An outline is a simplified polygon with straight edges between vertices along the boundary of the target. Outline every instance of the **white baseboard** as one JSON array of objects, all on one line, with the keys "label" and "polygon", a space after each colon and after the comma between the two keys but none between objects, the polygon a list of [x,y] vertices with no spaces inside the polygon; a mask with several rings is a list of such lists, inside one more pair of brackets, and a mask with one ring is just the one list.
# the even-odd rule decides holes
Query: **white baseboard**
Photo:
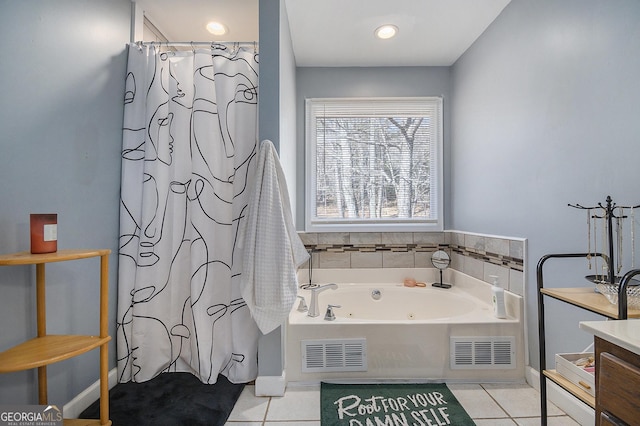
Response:
[{"label": "white baseboard", "polygon": [[258,376],[255,381],[255,396],[284,396],[286,385],[285,372],[283,371],[281,376]]},{"label": "white baseboard", "polygon": [[[571,417],[582,426],[591,426],[595,425],[595,411],[550,380],[546,380],[547,388],[547,399]],[[540,391],[540,379],[539,372],[531,367],[527,367],[525,372],[527,383],[537,390]]]},{"label": "white baseboard", "polygon": [[[83,411],[99,398],[100,394],[100,380],[98,380],[84,390],[63,407],[63,414],[65,418],[73,419],[77,418]],[[114,368],[108,372],[108,384],[109,389],[113,388],[117,382],[117,368]]]}]

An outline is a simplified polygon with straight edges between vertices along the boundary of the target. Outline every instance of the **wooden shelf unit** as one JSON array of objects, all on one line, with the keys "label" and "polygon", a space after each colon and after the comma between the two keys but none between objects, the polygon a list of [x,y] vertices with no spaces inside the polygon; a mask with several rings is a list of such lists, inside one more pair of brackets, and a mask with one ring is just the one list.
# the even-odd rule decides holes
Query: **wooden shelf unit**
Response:
[{"label": "wooden shelf unit", "polygon": [[[38,368],[38,383],[39,405],[48,405],[46,366],[50,364],[80,355],[96,348],[100,348],[100,420],[65,419],[63,424],[76,426],[95,425],[110,426],[108,402],[108,342],[112,339],[108,334],[108,259],[111,251],[107,249],[99,250],[60,250],[54,253],[34,254],[27,252],[0,255],[0,266],[35,265],[36,271],[36,299],[37,333],[36,337],[0,353],[0,373],[15,372],[34,368]],[[46,290],[45,267],[47,263],[100,257],[99,336],[73,335],[48,335],[46,331]]]}]

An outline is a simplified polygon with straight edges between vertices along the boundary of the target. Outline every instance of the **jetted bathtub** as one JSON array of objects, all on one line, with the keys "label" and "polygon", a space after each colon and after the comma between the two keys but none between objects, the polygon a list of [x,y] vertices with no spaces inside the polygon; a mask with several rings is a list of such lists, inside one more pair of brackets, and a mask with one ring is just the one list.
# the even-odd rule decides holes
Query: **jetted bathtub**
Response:
[{"label": "jetted bathtub", "polygon": [[[515,381],[524,379],[525,350],[524,346],[522,308],[522,297],[506,292],[508,319],[495,319],[492,308],[490,285],[484,282],[450,269],[445,271],[443,282],[453,284],[449,290],[430,285],[440,279],[436,269],[418,268],[413,269],[315,269],[312,284],[323,285],[336,282],[338,288],[324,290],[318,294],[318,317],[309,317],[306,312],[299,312],[297,302],[289,315],[286,342],[286,378],[288,382],[317,382],[321,380],[387,380],[483,382],[492,381]],[[426,283],[426,287],[404,287],[403,280],[408,277]],[[324,320],[328,304],[341,306],[333,309],[335,321]],[[299,294],[310,305],[311,289],[300,289]],[[299,281],[302,286],[308,283],[308,271],[300,270]]]}]

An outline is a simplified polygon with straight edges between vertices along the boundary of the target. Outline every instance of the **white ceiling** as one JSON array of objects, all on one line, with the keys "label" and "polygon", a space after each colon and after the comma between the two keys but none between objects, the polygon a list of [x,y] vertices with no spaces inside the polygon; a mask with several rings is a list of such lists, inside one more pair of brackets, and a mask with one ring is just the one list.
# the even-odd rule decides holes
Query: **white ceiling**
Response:
[{"label": "white ceiling", "polygon": [[[284,0],[286,5],[293,47],[297,66],[448,66],[453,64],[474,42],[503,10],[510,0]],[[136,0],[147,16],[170,41],[258,41],[258,0]],[[377,40],[372,33],[379,26],[388,22],[399,27],[399,34],[391,40]],[[229,33],[222,37],[214,37],[205,30],[206,23],[212,20],[222,21],[229,29]]]},{"label": "white ceiling", "polygon": [[[145,15],[163,34],[170,41],[182,42],[199,41],[258,41],[258,0],[131,0],[143,9]],[[205,25],[211,21],[218,21],[224,23],[229,29],[228,35],[221,37],[215,37],[206,30]]]}]

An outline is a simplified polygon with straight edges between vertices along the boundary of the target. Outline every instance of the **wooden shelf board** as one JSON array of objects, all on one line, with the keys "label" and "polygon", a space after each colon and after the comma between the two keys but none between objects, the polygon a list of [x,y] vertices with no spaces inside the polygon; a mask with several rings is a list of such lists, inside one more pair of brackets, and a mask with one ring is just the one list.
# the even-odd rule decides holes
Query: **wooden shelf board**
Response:
[{"label": "wooden shelf board", "polygon": [[74,357],[96,348],[110,341],[112,337],[108,336],[103,338],[95,336],[75,335],[48,335],[29,340],[5,351],[0,353],[0,373],[5,373],[25,370],[40,367]]},{"label": "wooden shelf board", "polygon": [[[618,306],[610,303],[604,295],[599,293],[595,292],[593,288],[585,287],[577,288],[544,288],[540,289],[541,293],[554,298],[613,319],[618,319]],[[640,318],[640,310],[632,309],[628,309],[628,318]]]},{"label": "wooden shelf board", "polygon": [[595,397],[591,395],[585,391],[577,385],[571,382],[560,374],[558,374],[556,370],[544,370],[543,373],[544,375],[562,388],[566,390],[580,400],[591,407],[591,408],[595,409]]},{"label": "wooden shelf board", "polygon": [[28,252],[23,252],[8,254],[4,254],[0,255],[0,266],[17,265],[24,265],[39,264],[64,261],[81,259],[101,256],[110,254],[111,250],[107,249],[98,249],[96,250],[59,250],[53,253],[35,254]]},{"label": "wooden shelf board", "polygon": [[63,419],[63,425],[66,426],[110,426],[113,424],[110,420],[105,424],[100,424],[100,420],[94,419]]}]

